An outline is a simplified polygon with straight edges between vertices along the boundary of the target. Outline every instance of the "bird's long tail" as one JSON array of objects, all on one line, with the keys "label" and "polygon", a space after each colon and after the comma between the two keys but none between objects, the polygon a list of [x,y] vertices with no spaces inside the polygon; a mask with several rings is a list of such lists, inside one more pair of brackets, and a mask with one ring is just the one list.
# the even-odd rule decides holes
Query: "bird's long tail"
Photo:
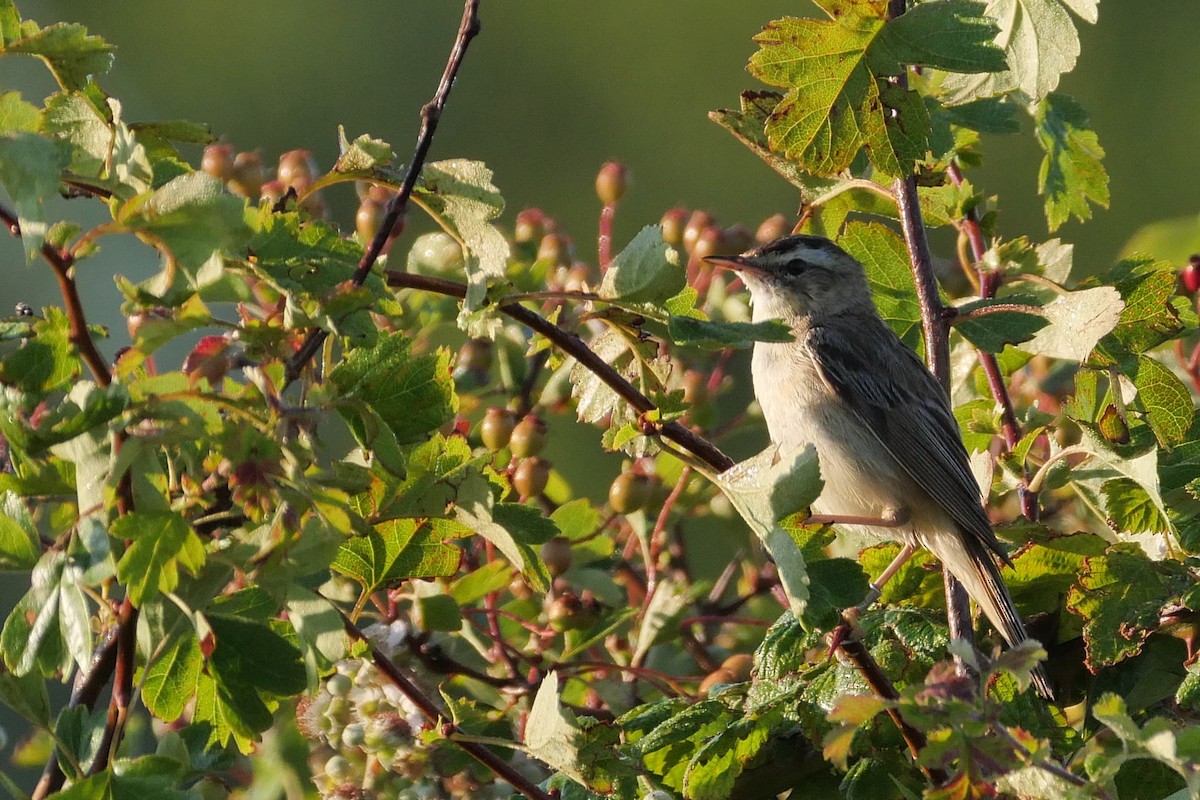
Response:
[{"label": "bird's long tail", "polygon": [[[994,557],[983,545],[969,537],[957,533],[953,535],[928,537],[924,544],[963,585],[969,595],[1011,647],[1029,639],[1011,596],[1004,583]],[[1046,700],[1054,700],[1053,694],[1043,667],[1038,665],[1032,675],[1032,682],[1038,694]]]}]

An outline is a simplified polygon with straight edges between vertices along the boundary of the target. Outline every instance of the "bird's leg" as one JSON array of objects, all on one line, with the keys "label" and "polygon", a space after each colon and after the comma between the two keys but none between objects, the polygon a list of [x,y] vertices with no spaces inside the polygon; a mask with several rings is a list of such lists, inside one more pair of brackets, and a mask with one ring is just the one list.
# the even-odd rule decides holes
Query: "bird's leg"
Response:
[{"label": "bird's leg", "polygon": [[904,544],[894,559],[876,579],[869,584],[869,592],[863,602],[855,608],[861,612],[866,611],[880,596],[885,585],[916,551],[917,547],[914,543],[909,542]]},{"label": "bird's leg", "polygon": [[[830,656],[832,656],[847,638],[861,636],[861,630],[858,625],[858,616],[865,611],[879,598],[886,583],[916,551],[916,545],[912,543],[905,543],[898,554],[877,579],[869,584],[870,589],[866,598],[857,606],[846,609],[842,614],[842,621],[831,633],[828,638]],[[892,528],[900,527],[910,522],[911,514],[906,507],[884,509],[884,513],[879,517],[867,517],[851,515],[812,515],[805,521],[823,524],[848,524]]]}]

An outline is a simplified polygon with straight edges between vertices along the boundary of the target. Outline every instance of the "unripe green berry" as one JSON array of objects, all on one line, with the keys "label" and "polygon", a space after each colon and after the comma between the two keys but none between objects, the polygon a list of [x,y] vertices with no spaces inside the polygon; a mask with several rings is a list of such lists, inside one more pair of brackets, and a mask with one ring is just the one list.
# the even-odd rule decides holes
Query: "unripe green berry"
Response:
[{"label": "unripe green berry", "polygon": [[547,261],[556,266],[567,266],[571,261],[571,248],[566,238],[556,233],[547,233],[540,241],[536,256],[537,261]]},{"label": "unripe green berry", "polygon": [[259,196],[264,182],[264,173],[260,154],[256,152],[240,152],[234,159],[232,175],[228,181],[228,188],[234,193],[244,197],[255,198]]},{"label": "unripe green berry", "polygon": [[327,692],[334,697],[347,697],[353,688],[353,679],[346,675],[339,673],[334,673],[326,682],[325,687]]},{"label": "unripe green berry", "polygon": [[459,368],[470,370],[487,371],[493,364],[493,346],[490,340],[483,338],[473,338],[466,341],[459,352],[457,362]]},{"label": "unripe green berry", "polygon": [[360,723],[350,723],[342,730],[341,740],[344,746],[349,747],[361,747],[365,741],[366,733],[366,729],[364,725]]},{"label": "unripe green berry", "polygon": [[542,545],[540,552],[541,559],[546,565],[547,569],[552,577],[557,577],[570,569],[572,562],[572,553],[570,541],[563,537],[557,536],[552,538]]},{"label": "unripe green berry", "polygon": [[540,453],[545,444],[547,427],[545,422],[538,416],[530,414],[517,423],[512,433],[509,445],[514,456],[518,458],[525,458]]},{"label": "unripe green berry", "polygon": [[547,232],[546,217],[543,211],[537,208],[527,208],[518,213],[514,225],[513,237],[515,242],[520,243],[539,242]]},{"label": "unripe green berry", "polygon": [[461,247],[449,234],[439,231],[424,234],[417,238],[409,253],[407,263],[408,271],[418,274],[431,275],[440,275],[462,272],[465,263]]},{"label": "unripe green berry", "polygon": [[383,217],[384,209],[382,205],[369,198],[365,198],[360,203],[356,213],[355,224],[359,241],[365,245],[373,240],[378,233]]},{"label": "unripe green berry", "polygon": [[665,212],[660,222],[663,242],[677,249],[682,249],[684,242],[684,234],[689,215],[685,208],[673,208]]},{"label": "unripe green berry", "polygon": [[628,187],[628,172],[625,166],[617,162],[612,161],[604,163],[596,175],[596,191],[601,202],[607,205],[617,203],[624,195]]},{"label": "unripe green berry", "polygon": [[685,226],[683,234],[683,247],[688,254],[692,253],[696,244],[704,230],[715,225],[716,219],[706,211],[698,210],[692,213]]},{"label": "unripe green berry", "polygon": [[550,463],[538,456],[530,456],[520,461],[513,473],[513,486],[522,498],[540,497],[545,490],[549,480],[550,472]]},{"label": "unripe green berry", "polygon": [[754,234],[745,225],[739,224],[723,230],[723,243],[727,253],[741,253],[752,248],[755,240]]},{"label": "unripe green berry", "polygon": [[760,244],[765,244],[790,234],[792,228],[784,214],[775,214],[762,222],[755,234],[755,241]]},{"label": "unripe green berry", "polygon": [[335,755],[328,759],[324,766],[324,774],[335,781],[345,781],[350,779],[352,774],[352,767],[348,759],[340,755]]},{"label": "unripe green berry", "polygon": [[705,228],[700,232],[692,247],[691,254],[695,259],[702,259],[727,252],[728,248],[724,241],[722,230],[713,224]]},{"label": "unripe green berry", "polygon": [[619,514],[630,514],[645,508],[651,493],[651,479],[645,475],[631,470],[620,473],[610,486],[608,497],[611,508]]},{"label": "unripe green berry", "polygon": [[485,447],[494,452],[507,447],[516,426],[516,421],[513,413],[506,409],[499,407],[489,407],[480,425],[480,437]]},{"label": "unripe green berry", "polygon": [[318,168],[310,152],[303,149],[297,149],[283,153],[280,157],[277,169],[276,178],[286,186],[295,187],[300,190],[313,182],[318,172]]}]

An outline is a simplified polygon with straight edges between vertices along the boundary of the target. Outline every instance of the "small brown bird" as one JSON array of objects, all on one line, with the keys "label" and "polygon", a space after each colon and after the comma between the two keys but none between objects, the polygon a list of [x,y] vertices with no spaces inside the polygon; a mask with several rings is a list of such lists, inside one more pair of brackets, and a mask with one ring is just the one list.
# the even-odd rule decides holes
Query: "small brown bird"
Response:
[{"label": "small brown bird", "polygon": [[[790,327],[795,340],[784,343],[757,342],[752,359],[753,384],[773,443],[784,452],[811,444],[817,452],[825,486],[812,510],[875,535],[902,541],[904,558],[922,545],[939,558],[1011,646],[1028,638],[996,563],[1012,564],[992,529],[945,391],[921,361],[880,318],[873,303],[863,266],[833,242],[817,236],[790,235],[737,256],[713,256],[708,261],[738,271],[750,291],[754,321],[780,320]],[[1040,665],[1033,674],[1034,687],[1043,698],[1053,698],[1046,676]],[[872,597],[902,562],[899,558],[876,582]]]}]

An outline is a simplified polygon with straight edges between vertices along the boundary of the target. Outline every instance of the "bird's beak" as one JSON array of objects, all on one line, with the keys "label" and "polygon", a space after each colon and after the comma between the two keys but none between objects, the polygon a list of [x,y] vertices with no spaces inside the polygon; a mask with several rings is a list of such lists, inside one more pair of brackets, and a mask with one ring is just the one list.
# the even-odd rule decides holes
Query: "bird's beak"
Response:
[{"label": "bird's beak", "polygon": [[756,262],[754,258],[743,255],[717,255],[704,257],[704,261],[733,271],[758,275],[765,274],[766,270]]}]

